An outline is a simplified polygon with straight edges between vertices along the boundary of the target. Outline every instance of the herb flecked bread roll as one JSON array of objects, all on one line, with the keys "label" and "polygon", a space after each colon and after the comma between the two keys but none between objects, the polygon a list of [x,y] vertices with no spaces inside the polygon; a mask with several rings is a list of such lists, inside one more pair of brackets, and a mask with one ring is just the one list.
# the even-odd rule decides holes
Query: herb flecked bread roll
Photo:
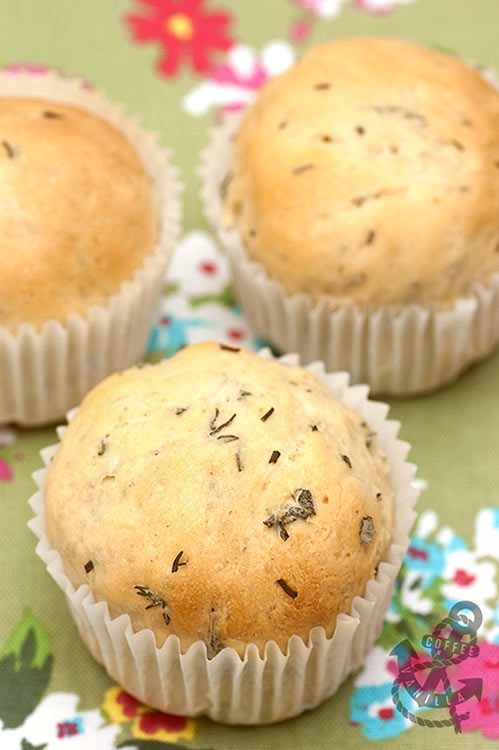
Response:
[{"label": "herb flecked bread roll", "polygon": [[394,501],[386,459],[370,429],[358,413],[346,407],[310,372],[265,360],[247,351],[209,342],[189,347],[162,364],[128,370],[107,378],[88,395],[68,427],[49,471],[46,488],[46,525],[51,544],[60,552],[66,573],[75,588],[88,582],[96,599],[107,601],[112,618],[128,612],[135,630],[152,628],[159,647],[170,634],[178,635],[183,652],[195,641],[205,641],[209,658],[228,645],[242,655],[247,644],[254,643],[262,651],[265,643],[274,639],[283,650],[293,633],[305,639],[313,626],[323,626],[328,636],[333,633],[338,613],[349,613],[353,598],[362,594],[393,539]]},{"label": "herb flecked bread roll", "polygon": [[134,147],[117,128],[89,111],[63,103],[22,97],[2,97],[0,101],[0,180],[2,199],[0,203],[0,324],[14,333],[21,323],[30,323],[38,330],[46,320],[54,319],[64,324],[71,313],[85,314],[92,305],[107,305],[109,298],[119,290],[124,281],[130,280],[153,252],[158,236],[158,215],[150,178]]},{"label": "herb flecked bread roll", "polygon": [[232,163],[222,186],[226,226],[237,229],[249,257],[262,263],[270,277],[281,282],[289,295],[304,291],[316,299],[327,294],[337,303],[400,307],[413,303],[447,308],[458,297],[469,294],[476,281],[486,284],[499,269],[499,93],[479,73],[455,57],[397,39],[355,38],[331,42],[310,51],[289,70],[266,84],[244,118],[235,136]]}]

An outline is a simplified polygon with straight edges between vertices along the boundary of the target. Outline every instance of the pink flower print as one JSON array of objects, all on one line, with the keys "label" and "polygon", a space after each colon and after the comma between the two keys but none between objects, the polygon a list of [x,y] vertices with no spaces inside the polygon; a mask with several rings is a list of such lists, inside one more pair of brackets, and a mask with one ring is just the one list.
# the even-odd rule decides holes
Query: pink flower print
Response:
[{"label": "pink flower print", "polygon": [[0,482],[11,482],[13,479],[13,472],[11,466],[4,459],[0,458]]},{"label": "pink flower print", "polygon": [[[5,483],[13,481],[13,470],[11,464],[4,458],[0,457],[0,483],[5,482]],[[8,428],[4,428],[0,427],[0,451],[5,447],[13,443],[16,438],[16,433],[12,430]]]},{"label": "pink flower print", "polygon": [[275,40],[266,44],[260,52],[245,44],[236,44],[228,53],[223,62],[214,68],[210,79],[198,85],[183,99],[182,104],[186,111],[193,116],[203,116],[213,107],[219,107],[221,111],[236,111],[246,106],[254,97],[259,88],[271,77],[281,73],[294,62],[295,53],[289,42]]},{"label": "pink flower print", "polygon": [[481,731],[484,736],[490,739],[499,739],[499,644],[484,642],[479,644],[480,651],[476,658],[469,658],[460,662],[457,668],[456,680],[473,679],[482,679],[482,696],[480,701],[473,699],[463,704],[463,709],[470,714],[468,719],[461,723],[461,728],[463,732]]}]

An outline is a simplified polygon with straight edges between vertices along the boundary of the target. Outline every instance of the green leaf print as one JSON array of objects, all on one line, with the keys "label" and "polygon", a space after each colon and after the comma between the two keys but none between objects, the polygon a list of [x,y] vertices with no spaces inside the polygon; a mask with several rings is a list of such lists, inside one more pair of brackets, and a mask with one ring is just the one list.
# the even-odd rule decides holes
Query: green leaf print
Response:
[{"label": "green leaf print", "polygon": [[[29,609],[25,608],[22,619],[15,628],[5,644],[0,661],[0,718],[3,722],[4,728],[14,728],[20,726],[36,707],[49,683],[52,669],[53,658],[51,652],[50,637],[45,627],[38,622]],[[25,748],[30,747],[29,742]]]},{"label": "green leaf print", "polygon": [[43,750],[47,747],[47,743],[44,743],[39,745],[35,745],[31,744],[28,740],[24,739],[22,739],[21,746],[21,750]]},{"label": "green leaf print", "polygon": [[179,283],[171,280],[164,283],[161,293],[161,295],[164,297],[170,296],[179,292],[180,287]]},{"label": "green leaf print", "polygon": [[228,308],[233,308],[237,305],[231,285],[228,284],[218,293],[199,295],[190,297],[189,303],[192,308],[196,308],[202,305],[210,303],[217,303],[225,306]]},{"label": "green leaf print", "polygon": [[431,631],[439,616],[444,616],[446,612],[444,598],[441,592],[441,587],[444,582],[441,578],[435,577],[430,584],[425,587],[424,581],[415,581],[412,587],[421,588],[421,596],[432,601],[432,608],[429,614],[413,612],[405,605],[402,599],[401,583],[408,572],[404,564],[396,581],[391,604],[391,609],[400,616],[400,620],[396,621],[386,620],[382,633],[377,642],[380,647],[390,651],[396,643],[404,639],[409,639],[415,648],[419,647],[422,636]]}]

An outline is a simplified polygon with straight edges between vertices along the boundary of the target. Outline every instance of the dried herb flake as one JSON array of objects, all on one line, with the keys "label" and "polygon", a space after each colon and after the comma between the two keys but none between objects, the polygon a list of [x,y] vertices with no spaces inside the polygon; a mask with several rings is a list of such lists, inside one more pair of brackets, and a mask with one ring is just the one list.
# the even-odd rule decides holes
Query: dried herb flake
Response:
[{"label": "dried herb flake", "polygon": [[352,287],[357,286],[365,282],[367,278],[366,273],[360,272],[349,279],[343,286],[348,289]]},{"label": "dried herb flake", "polygon": [[15,159],[18,155],[18,149],[8,141],[6,140],[2,140],[1,142],[6,152],[9,159]]},{"label": "dried herb flake", "polygon": [[311,516],[316,514],[313,498],[311,492],[307,489],[300,488],[294,491],[293,495],[298,504],[297,506],[291,506],[287,505],[274,512],[266,519],[262,522],[268,527],[278,529],[280,538],[285,541],[289,538],[289,534],[285,526],[295,521],[299,518],[306,520]]},{"label": "dried herb flake", "polygon": [[170,617],[166,611],[166,604],[165,600],[161,597],[154,593],[147,587],[137,585],[133,587],[137,590],[137,595],[145,597],[149,599],[152,602],[144,608],[147,610],[157,606],[161,606],[163,619],[166,625],[169,625],[170,621]]},{"label": "dried herb flake", "polygon": [[178,407],[176,408],[175,409],[175,415],[180,415],[187,411],[190,408],[188,407]]},{"label": "dried herb flake", "polygon": [[354,197],[351,202],[354,206],[359,207],[363,205],[369,198],[369,196],[362,195]]},{"label": "dried herb flake", "polygon": [[253,395],[252,394],[252,393],[248,391],[241,389],[239,392],[239,394],[236,400],[243,400],[245,397]]},{"label": "dried herb flake", "polygon": [[359,534],[361,544],[368,545],[372,540],[375,534],[375,530],[373,521],[372,517],[368,516],[369,517],[363,517],[360,525]]},{"label": "dried herb flake", "polygon": [[236,353],[240,352],[240,348],[238,347],[234,347],[222,343],[221,345],[220,343],[220,348],[221,350]]},{"label": "dried herb flake", "polygon": [[225,646],[216,629],[216,616],[214,608],[212,606],[211,611],[208,639],[205,641],[207,649],[207,658],[210,659],[217,655]]},{"label": "dried herb flake", "polygon": [[183,554],[183,550],[181,550],[176,556],[173,562],[172,567],[172,573],[176,573],[178,570],[180,566],[188,565],[187,564],[187,562],[180,562],[180,560]]},{"label": "dried herb flake", "polygon": [[105,438],[103,438],[100,442],[99,446],[97,450],[97,455],[102,456],[105,452],[107,447],[107,443]]},{"label": "dried herb flake", "polygon": [[342,460],[346,463],[349,468],[352,468],[352,464],[350,459],[348,455],[342,454],[341,455]]},{"label": "dried herb flake", "polygon": [[94,568],[94,564],[92,560],[90,560],[84,565],[84,569],[87,574],[91,572]]},{"label": "dried herb flake", "polygon": [[50,110],[44,110],[42,114],[44,118],[51,119],[64,119],[63,115],[61,113]]},{"label": "dried herb flake", "polygon": [[297,592],[292,589],[287,583],[284,579],[281,578],[276,581],[282,588],[285,592],[287,594],[293,599],[297,597]]},{"label": "dried herb flake", "polygon": [[420,113],[415,111],[406,109],[402,107],[394,105],[382,105],[372,107],[378,114],[392,114],[399,115],[409,120],[418,121],[421,126],[426,127],[428,126],[428,121],[426,117]]},{"label": "dried herb flake", "polygon": [[226,443],[235,441],[239,439],[239,437],[235,435],[227,434],[225,435],[221,435],[217,437],[217,440]]},{"label": "dried herb flake", "polygon": [[216,423],[218,419],[219,413],[219,409],[217,408],[215,408],[215,415],[211,421],[210,422],[210,430],[215,428]]},{"label": "dried herb flake", "polygon": [[210,430],[208,434],[210,437],[218,433],[227,426],[232,423],[236,416],[235,412],[228,420],[221,424],[217,425],[218,418],[220,413],[218,408],[216,408],[214,417],[211,421],[209,427],[210,425]]},{"label": "dried herb flake", "polygon": [[274,407],[272,407],[260,418],[262,422],[263,422],[267,421],[269,417],[273,414],[275,410]]},{"label": "dried herb flake", "polygon": [[293,174],[298,175],[303,173],[309,170],[314,168],[314,165],[311,163],[305,163],[307,164],[300,165],[292,169]]},{"label": "dried herb flake", "polygon": [[269,464],[275,464],[279,458],[281,454],[280,451],[276,450],[274,450],[271,455],[270,459],[269,460]]}]

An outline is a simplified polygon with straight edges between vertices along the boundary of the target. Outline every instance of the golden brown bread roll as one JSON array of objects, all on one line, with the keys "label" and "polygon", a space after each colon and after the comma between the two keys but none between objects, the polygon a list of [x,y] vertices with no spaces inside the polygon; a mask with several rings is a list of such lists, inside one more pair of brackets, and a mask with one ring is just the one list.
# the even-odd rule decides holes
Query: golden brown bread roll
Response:
[{"label": "golden brown bread roll", "polygon": [[106,600],[112,617],[128,612],[135,630],[152,628],[159,647],[170,634],[177,634],[184,652],[196,640],[205,641],[210,658],[224,646],[232,646],[242,655],[247,644],[254,643],[262,650],[266,642],[274,639],[283,650],[293,633],[307,639],[310,629],[321,624],[331,636],[339,613],[349,613],[353,597],[361,595],[391,543],[394,523],[393,495],[386,460],[372,431],[359,414],[344,405],[312,373],[265,360],[252,353],[213,343],[189,346],[173,358],[154,366],[131,369],[107,378],[87,396],[68,428],[49,471],[46,489],[46,523],[51,543],[61,554],[65,571],[75,587],[88,582],[97,600]]},{"label": "golden brown bread roll", "polygon": [[0,267],[0,324],[14,332],[25,321],[40,329],[46,320],[55,319],[64,324],[71,312],[84,316],[92,305],[106,306],[111,295],[119,291],[123,281],[130,280],[153,252],[158,234],[158,217],[150,179],[136,151],[124,135],[108,122],[86,110],[58,102],[20,97],[0,97]]},{"label": "golden brown bread roll", "polygon": [[337,40],[311,50],[289,70],[267,83],[247,112],[235,136],[232,164],[222,185],[226,225],[237,229],[250,257],[262,263],[269,276],[281,282],[289,295],[302,291],[316,298],[329,294],[337,305],[351,302],[372,307],[433,303],[445,309],[458,297],[469,294],[474,282],[486,283],[499,268],[499,93],[475,70],[457,58],[397,39],[356,38]]}]

